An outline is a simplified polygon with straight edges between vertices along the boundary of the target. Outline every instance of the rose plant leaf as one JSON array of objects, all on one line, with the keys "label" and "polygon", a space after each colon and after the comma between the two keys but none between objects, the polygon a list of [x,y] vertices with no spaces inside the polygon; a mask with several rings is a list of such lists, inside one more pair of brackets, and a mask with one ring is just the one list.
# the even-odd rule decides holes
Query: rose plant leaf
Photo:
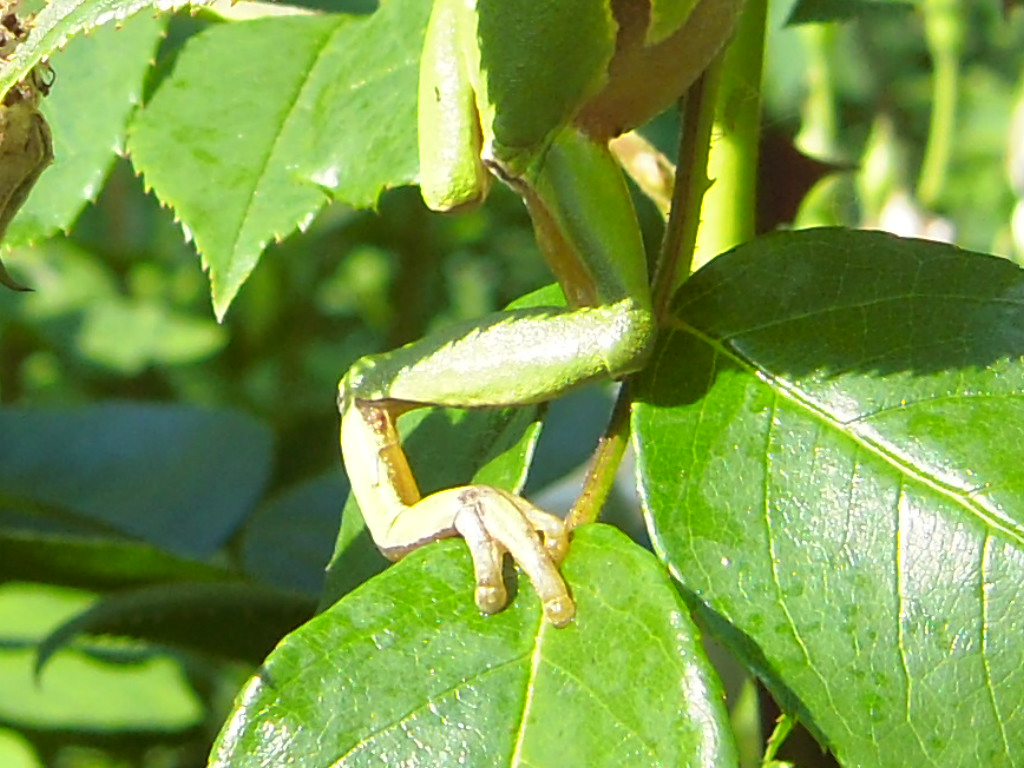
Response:
[{"label": "rose plant leaf", "polygon": [[[331,197],[359,207],[371,207],[385,188],[410,183],[417,174],[415,115],[419,53],[428,6],[408,0],[391,0],[370,16],[328,15],[265,18],[215,26],[188,40],[171,73],[130,127],[129,149],[134,165],[159,199],[172,208],[209,268],[215,312],[222,317],[268,244],[306,226]],[[381,49],[405,52],[397,59],[381,54]]]},{"label": "rose plant leaf", "polygon": [[700,0],[651,0],[651,18],[646,38],[648,44],[657,43],[667,37],[685,22]]},{"label": "rose plant leaf", "polygon": [[416,551],[284,639],[242,691],[215,747],[209,765],[222,768],[292,763],[308,765],[379,765],[382,758],[400,764],[612,766],[633,765],[736,766],[736,759],[720,689],[683,602],[657,559],[611,527],[596,525],[580,528],[563,569],[579,606],[571,626],[559,630],[544,621],[537,596],[521,578],[511,606],[495,616],[481,616],[472,599],[473,571],[468,553],[462,541],[442,541]]},{"label": "rose plant leaf", "polygon": [[310,598],[291,591],[238,581],[196,583],[182,582],[154,585],[116,592],[101,598],[84,611],[57,627],[39,643],[36,669],[39,674],[52,657],[82,635],[104,635],[128,637],[160,645],[201,652],[215,657],[259,663],[283,635],[299,626],[313,614],[315,602]]},{"label": "rose plant leaf", "polygon": [[52,90],[40,103],[53,137],[54,162],[39,178],[28,198],[5,233],[4,245],[13,246],[33,242],[69,229],[87,201],[95,198],[118,152],[123,151],[124,135],[129,116],[141,99],[144,77],[150,68],[156,47],[164,33],[167,21],[140,13],[119,26],[103,26],[89,35],[77,36],[51,58],[55,79]]},{"label": "rose plant leaf", "polygon": [[165,650],[99,641],[82,642],[58,652],[41,680],[34,672],[37,645],[49,632],[92,603],[95,596],[55,585],[8,582],[0,586],[0,717],[7,727],[34,732],[72,731],[107,738],[119,729],[137,732],[182,733],[202,726],[204,705],[180,662]]},{"label": "rose plant leaf", "polygon": [[198,7],[207,4],[208,0],[199,0],[192,2],[185,0],[54,0],[45,5],[31,22],[31,31],[28,38],[20,44],[0,72],[0,94],[5,94],[14,85],[23,79],[37,64],[65,46],[72,37],[111,22],[116,24],[145,9],[157,11],[170,11],[191,6]]},{"label": "rose plant leaf", "polygon": [[220,549],[252,510],[270,474],[273,439],[266,425],[241,412],[159,404],[112,402],[85,407],[52,409],[0,407],[0,511],[75,522],[85,532],[135,538],[187,558],[202,559]]},{"label": "rose plant leaf", "polygon": [[231,577],[232,573],[201,562],[179,557],[149,544],[109,534],[102,536],[93,531],[88,533],[35,517],[6,514],[0,508],[0,581],[35,581],[101,590],[161,582],[213,580],[222,580]]},{"label": "rose plant leaf", "polygon": [[718,632],[765,680],[784,706],[807,724],[844,765],[1011,765],[1024,748],[1024,641],[1019,610],[1024,594],[1024,480],[1020,450],[1024,442],[1024,271],[1009,261],[938,244],[867,232],[815,230],[765,236],[720,257],[687,281],[676,298],[668,328],[638,386],[634,422],[642,491],[654,546]]},{"label": "rose plant leaf", "polygon": [[906,0],[796,0],[786,23],[793,24],[839,22],[882,14],[903,13],[914,8],[915,4]]}]

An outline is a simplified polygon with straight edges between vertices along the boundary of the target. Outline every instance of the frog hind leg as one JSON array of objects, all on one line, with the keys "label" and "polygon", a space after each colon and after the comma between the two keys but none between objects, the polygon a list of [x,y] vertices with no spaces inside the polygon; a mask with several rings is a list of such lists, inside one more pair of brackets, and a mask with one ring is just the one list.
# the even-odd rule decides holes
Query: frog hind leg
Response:
[{"label": "frog hind leg", "polygon": [[[429,337],[391,352],[361,359],[350,370],[340,385],[341,447],[353,488],[374,541],[393,560],[430,541],[460,534],[469,542],[476,568],[478,605],[489,613],[504,605],[504,589],[500,584],[501,554],[507,550],[531,579],[553,624],[565,624],[572,616],[572,604],[556,566],[567,548],[567,534],[561,520],[502,490],[480,485],[447,489],[422,499],[394,426],[398,416],[414,408],[430,405],[468,407],[520,405],[545,401],[571,387],[598,378],[616,377],[628,372],[631,354],[622,348],[643,347],[649,333],[650,313],[626,300],[615,305],[577,308],[532,308],[500,313],[437,337]],[[490,548],[489,540],[497,541],[498,549]]]}]

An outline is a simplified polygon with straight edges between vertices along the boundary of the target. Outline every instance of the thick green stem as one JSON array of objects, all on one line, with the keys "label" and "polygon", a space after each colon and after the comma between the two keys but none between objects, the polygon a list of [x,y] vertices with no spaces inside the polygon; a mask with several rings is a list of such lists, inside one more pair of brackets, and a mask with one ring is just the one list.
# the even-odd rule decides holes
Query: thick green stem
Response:
[{"label": "thick green stem", "polygon": [[[672,206],[652,284],[656,317],[662,320],[667,312],[677,274],[688,275],[691,271],[703,196],[709,185],[706,173],[710,138],[721,56],[694,85],[684,100],[683,125],[678,151],[676,181],[672,196]],[[591,466],[581,492],[567,518],[570,527],[596,521],[614,483],[614,478],[629,440],[631,401],[628,383],[621,388],[608,426],[592,459]]]},{"label": "thick green stem", "polygon": [[596,521],[613,486],[619,465],[625,452],[629,439],[631,399],[629,395],[629,386],[627,381],[620,389],[607,427],[592,458],[590,467],[581,492],[566,518],[566,524],[571,529],[583,524]]},{"label": "thick green stem", "polygon": [[721,72],[721,55],[691,88],[684,102],[682,124],[676,167],[676,177],[670,214],[654,274],[652,289],[655,315],[661,326],[668,311],[668,306],[677,285],[692,272],[695,249],[703,198],[710,185],[707,172],[710,137],[714,120],[716,94]]},{"label": "thick green stem", "polygon": [[932,87],[932,109],[928,139],[917,189],[917,198],[927,208],[934,208],[944,189],[955,136],[955,119],[959,88],[960,59],[963,46],[963,9],[961,0],[928,0],[923,7],[926,37],[934,68]]},{"label": "thick green stem", "polygon": [[756,183],[760,121],[760,93],[767,9],[767,0],[747,0],[740,17],[735,36],[725,54],[718,93],[707,174],[712,180],[712,187],[705,193],[693,269],[698,269],[717,255],[753,237],[755,225]]}]

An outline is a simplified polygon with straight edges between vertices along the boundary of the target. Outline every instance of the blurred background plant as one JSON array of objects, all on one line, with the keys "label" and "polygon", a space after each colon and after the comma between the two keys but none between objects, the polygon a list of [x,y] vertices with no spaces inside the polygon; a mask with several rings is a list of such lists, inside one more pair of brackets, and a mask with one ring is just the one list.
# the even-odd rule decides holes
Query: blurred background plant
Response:
[{"label": "blurred background plant", "polygon": [[[207,280],[172,214],[147,194],[129,159],[117,156],[134,110],[161,86],[187,38],[225,21],[219,14],[142,18],[74,40],[51,61],[58,79],[44,110],[54,126],[57,160],[9,232],[4,263],[33,293],[0,293],[0,766],[200,766],[236,689],[278,638],[313,613],[346,491],[336,445],[335,386],[348,365],[363,354],[404,343],[441,324],[482,315],[549,281],[518,200],[499,189],[485,208],[461,217],[428,215],[413,188],[389,190],[372,213],[331,205],[304,230],[270,246],[221,324],[214,319]],[[1024,11],[993,0],[923,0],[917,3],[871,2],[845,23],[786,25],[795,3],[779,0],[770,4],[760,168],[759,229],[841,223],[939,239],[1024,262]],[[553,405],[528,490],[550,500],[570,496],[611,403],[605,388],[590,388]],[[624,489],[611,512],[634,536],[643,537],[635,503]],[[98,158],[64,154],[86,130],[110,138]],[[652,241],[659,237],[659,213],[644,203],[641,217]],[[36,679],[36,645],[69,620],[75,622],[43,645],[47,662]],[[672,145],[671,120],[647,131],[656,145]],[[72,204],[52,202],[71,193]]]}]

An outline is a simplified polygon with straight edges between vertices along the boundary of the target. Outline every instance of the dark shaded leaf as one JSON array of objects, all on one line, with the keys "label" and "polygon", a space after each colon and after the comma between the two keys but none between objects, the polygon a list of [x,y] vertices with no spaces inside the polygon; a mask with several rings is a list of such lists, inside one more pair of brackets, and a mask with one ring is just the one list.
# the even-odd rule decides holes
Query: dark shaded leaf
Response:
[{"label": "dark shaded leaf", "polygon": [[0,408],[0,502],[5,507],[63,515],[82,522],[97,533],[116,531],[182,555],[202,559],[221,547],[256,503],[270,469],[272,441],[266,426],[238,412],[151,404],[111,403],[73,409],[34,409]]},{"label": "dark shaded leaf", "polygon": [[880,14],[902,13],[914,9],[914,3],[903,0],[797,0],[786,23],[793,24],[844,21],[866,16]]},{"label": "dark shaded leaf", "polygon": [[52,656],[81,634],[118,635],[209,654],[217,657],[259,663],[280,639],[310,617],[315,607],[313,600],[293,592],[237,582],[233,583],[186,583],[164,584],[115,593],[100,600],[86,611],[54,630],[39,646],[36,670],[38,675]]}]

